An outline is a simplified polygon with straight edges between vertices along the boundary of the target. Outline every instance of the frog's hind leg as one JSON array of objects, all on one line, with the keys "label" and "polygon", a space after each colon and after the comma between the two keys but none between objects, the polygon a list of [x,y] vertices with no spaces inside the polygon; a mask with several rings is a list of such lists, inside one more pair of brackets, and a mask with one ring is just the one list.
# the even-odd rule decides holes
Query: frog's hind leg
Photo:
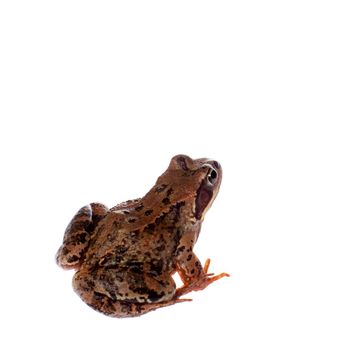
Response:
[{"label": "frog's hind leg", "polygon": [[130,300],[120,300],[110,297],[105,294],[94,291],[90,289],[85,289],[85,291],[76,291],[85,303],[95,310],[104,314],[111,317],[122,318],[131,317],[135,317],[140,316],[156,309],[168,306],[178,303],[187,301],[191,301],[191,299],[184,299],[174,298],[170,300],[161,302],[151,303],[140,303]]},{"label": "frog's hind leg", "polygon": [[92,232],[93,232],[97,224],[107,213],[108,209],[105,205],[98,203],[92,203],[81,208],[75,215],[66,229],[64,236],[63,242],[56,255],[57,264],[64,269],[70,269],[79,267],[90,240]]},{"label": "frog's hind leg", "polygon": [[[139,316],[154,310],[181,302],[190,301],[190,299],[183,299],[175,298],[175,290],[176,286],[170,276],[166,279],[162,278],[161,284],[157,280],[150,276],[144,275],[142,279],[138,276],[129,271],[123,276],[124,272],[114,272],[110,270],[90,271],[80,270],[73,276],[73,287],[75,291],[85,303],[97,311],[109,316],[121,318]],[[128,285],[125,291],[125,285]],[[114,274],[118,278],[113,277]]]}]

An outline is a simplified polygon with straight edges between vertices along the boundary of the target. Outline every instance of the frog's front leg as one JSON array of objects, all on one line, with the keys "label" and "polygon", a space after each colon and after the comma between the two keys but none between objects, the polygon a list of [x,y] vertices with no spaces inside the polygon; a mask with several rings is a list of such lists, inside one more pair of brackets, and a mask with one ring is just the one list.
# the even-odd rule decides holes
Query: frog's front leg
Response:
[{"label": "frog's front leg", "polygon": [[106,215],[108,208],[104,205],[100,203],[92,203],[81,208],[75,215],[67,227],[64,236],[63,242],[56,255],[56,260],[58,265],[63,268],[66,269],[78,268],[81,263],[93,232],[98,222]]},{"label": "frog's front leg", "polygon": [[222,273],[215,275],[212,273],[208,273],[210,263],[210,259],[207,259],[204,267],[198,268],[201,265],[198,258],[196,262],[197,267],[197,271],[194,267],[190,272],[190,276],[186,275],[183,270],[179,269],[178,272],[184,284],[182,287],[178,288],[175,294],[177,298],[192,291],[197,291],[205,289],[208,285],[224,277],[228,277],[231,276],[227,273]]},{"label": "frog's front leg", "polygon": [[193,253],[191,244],[187,244],[181,245],[180,243],[177,253],[176,267],[180,277],[183,283],[183,286],[177,289],[175,296],[178,298],[192,291],[197,291],[205,289],[208,285],[224,277],[228,277],[230,274],[223,273],[216,275],[212,273],[208,273],[210,262],[208,258],[203,268],[197,256]]}]

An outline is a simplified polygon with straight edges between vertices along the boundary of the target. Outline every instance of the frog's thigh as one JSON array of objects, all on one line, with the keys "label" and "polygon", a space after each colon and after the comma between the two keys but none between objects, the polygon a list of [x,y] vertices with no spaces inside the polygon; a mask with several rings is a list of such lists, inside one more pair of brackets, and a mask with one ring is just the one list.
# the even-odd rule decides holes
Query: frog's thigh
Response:
[{"label": "frog's thigh", "polygon": [[98,203],[92,203],[81,208],[75,215],[66,229],[64,236],[63,242],[56,255],[56,260],[58,265],[65,269],[75,268],[80,265],[83,254],[88,246],[91,234],[99,221],[106,215],[108,208],[102,204]]},{"label": "frog's thigh", "polygon": [[100,269],[94,277],[94,282],[95,290],[103,293],[115,300],[143,303],[153,303],[166,301],[172,299],[176,291],[176,285],[172,277],[168,274],[163,274],[158,276],[154,276],[148,273],[136,272],[128,269],[124,270]]},{"label": "frog's thigh", "polygon": [[[123,281],[127,281],[128,287],[122,286],[123,282],[113,279],[108,273],[101,271],[97,272],[95,276],[86,271],[79,271],[74,275],[73,282],[73,287],[76,292],[84,302],[97,311],[113,317],[128,317],[139,316],[150,311],[179,302],[186,301],[174,298],[176,289],[175,281],[170,277],[161,276],[161,280],[148,275],[144,279],[129,272]],[[157,291],[152,289],[157,287]]]},{"label": "frog's thigh", "polygon": [[[147,274],[144,277],[144,290],[142,287],[139,294],[140,302],[144,301],[148,303],[156,303],[167,301],[172,299],[175,294],[176,290],[176,285],[172,277],[169,275],[164,274],[160,276],[155,277],[151,275]],[[138,290],[136,287],[136,293]]]}]

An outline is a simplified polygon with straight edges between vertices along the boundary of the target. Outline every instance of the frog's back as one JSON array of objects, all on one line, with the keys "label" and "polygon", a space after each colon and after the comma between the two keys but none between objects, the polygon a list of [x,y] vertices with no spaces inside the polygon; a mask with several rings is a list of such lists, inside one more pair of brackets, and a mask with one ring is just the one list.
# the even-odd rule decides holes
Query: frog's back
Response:
[{"label": "frog's back", "polygon": [[111,209],[104,219],[97,226],[89,248],[87,260],[90,264],[113,268],[133,268],[137,265],[138,269],[146,270],[150,270],[156,274],[160,274],[166,271],[171,272],[174,268],[174,262],[175,254],[182,232],[179,222],[180,212],[184,204],[182,203],[172,206],[160,213],[155,210],[147,208],[140,200],[136,200],[123,203]]}]

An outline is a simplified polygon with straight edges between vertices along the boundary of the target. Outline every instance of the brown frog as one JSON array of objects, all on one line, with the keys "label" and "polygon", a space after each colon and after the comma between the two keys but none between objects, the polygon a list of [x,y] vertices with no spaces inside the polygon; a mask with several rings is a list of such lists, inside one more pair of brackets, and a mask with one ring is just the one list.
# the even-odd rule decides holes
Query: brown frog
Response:
[{"label": "brown frog", "polygon": [[[158,179],[155,185],[143,198],[124,202],[110,209],[99,203],[92,203],[80,209],[69,224],[65,232],[63,243],[56,255],[57,264],[65,269],[77,269],[73,279],[73,287],[82,300],[94,309],[110,316],[117,317],[138,316],[158,308],[189,300],[181,298],[184,294],[194,291],[202,290],[215,281],[229,275],[225,273],[214,275],[208,272],[210,262],[209,258],[203,267],[193,250],[199,234],[204,215],[216,197],[221,183],[222,169],[217,161],[204,158],[194,160],[184,155],[177,155],[171,159],[169,167]],[[177,271],[183,283],[183,287],[177,288],[172,276]]]}]

